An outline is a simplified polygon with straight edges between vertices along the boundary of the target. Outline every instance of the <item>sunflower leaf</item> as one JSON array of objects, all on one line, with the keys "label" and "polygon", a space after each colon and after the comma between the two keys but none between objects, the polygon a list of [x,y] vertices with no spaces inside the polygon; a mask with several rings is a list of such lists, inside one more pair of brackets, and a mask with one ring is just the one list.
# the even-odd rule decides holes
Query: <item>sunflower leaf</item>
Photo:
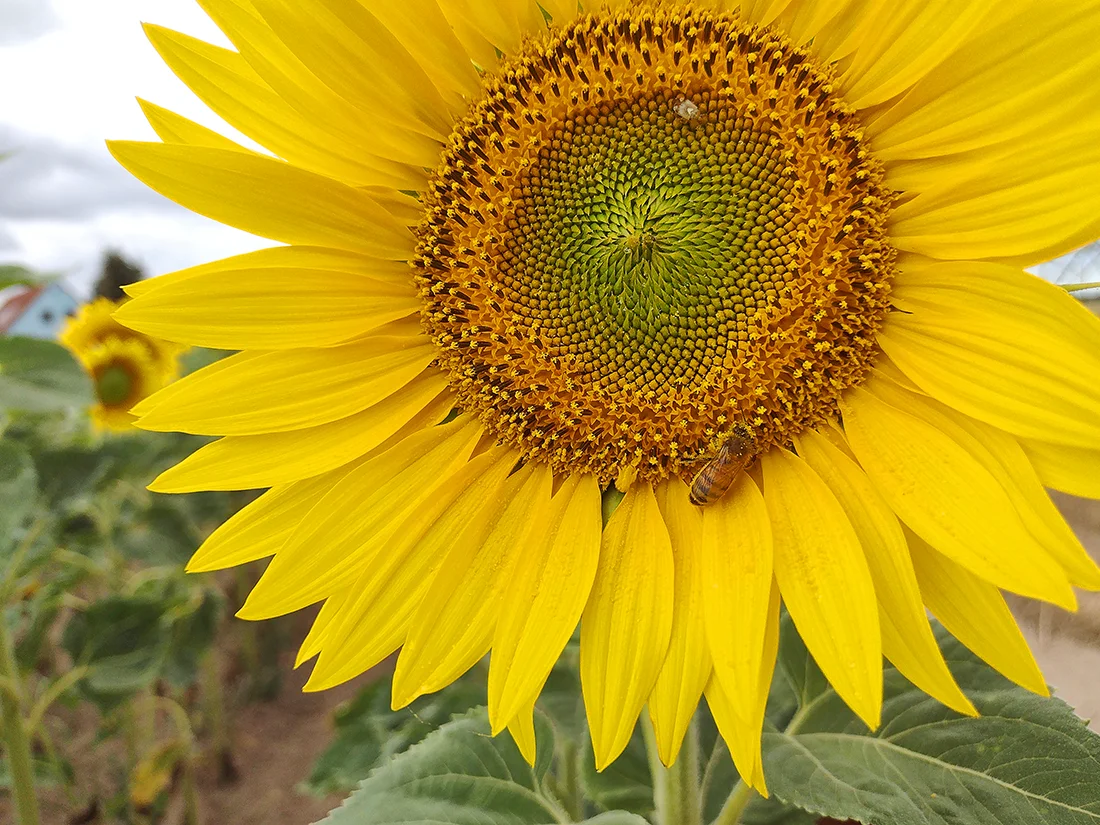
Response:
[{"label": "sunflower leaf", "polygon": [[[456,825],[540,825],[561,821],[559,809],[542,793],[542,783],[548,766],[544,759],[533,768],[527,765],[508,733],[492,738],[484,707],[454,718],[399,755],[374,770],[352,795],[323,821],[323,825],[410,825],[447,822]],[[553,735],[549,724],[541,714],[535,714],[536,737],[540,752],[553,753]],[[642,825],[646,821],[620,811],[591,820],[602,825]]]},{"label": "sunflower leaf", "polygon": [[886,668],[882,726],[872,734],[846,707],[830,687],[802,705],[785,733],[766,733],[764,739],[764,765],[769,787],[775,799],[842,820],[899,825],[1006,825],[1025,822],[1040,825],[1095,825],[1100,822],[1100,736],[1094,735],[1063,701],[1034,695],[1007,682],[940,629],[936,629],[944,655],[958,681],[982,714],[978,719],[960,716],[912,686],[894,668]]},{"label": "sunflower leaf", "polygon": [[0,409],[15,409],[39,412],[46,412],[76,406],[86,406],[92,403],[93,398],[90,381],[82,368],[64,348],[53,342],[21,337],[0,338]]}]

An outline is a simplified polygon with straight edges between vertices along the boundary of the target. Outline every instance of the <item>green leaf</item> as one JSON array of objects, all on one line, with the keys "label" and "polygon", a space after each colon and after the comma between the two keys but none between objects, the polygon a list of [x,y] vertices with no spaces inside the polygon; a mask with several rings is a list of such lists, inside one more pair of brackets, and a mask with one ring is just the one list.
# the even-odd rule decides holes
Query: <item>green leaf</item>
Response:
[{"label": "green leaf", "polygon": [[800,708],[787,733],[764,734],[764,765],[769,788],[776,798],[814,812],[843,820],[900,825],[1095,825],[1100,822],[1100,739],[1060,700],[1040,697],[1008,683],[939,628],[937,633],[946,658],[961,686],[983,715],[977,719],[960,716],[916,689],[892,667],[886,669],[882,726],[873,734],[851,714],[832,689],[826,689]]},{"label": "green leaf", "polygon": [[[379,768],[337,809],[324,820],[324,825],[387,825],[391,823],[469,825],[538,825],[560,821],[558,808],[540,793],[546,765],[532,769],[524,760],[509,735],[490,736],[486,710],[479,708],[452,720]],[[542,714],[536,714],[537,747],[553,752],[553,733]],[[632,824],[638,820],[620,818],[601,821],[601,825]]]},{"label": "green leaf", "polygon": [[[780,628],[781,632],[777,671],[782,674],[789,688],[788,697],[792,692],[798,706],[804,706],[829,689],[827,680],[809,652],[797,631],[788,613],[784,610],[782,614]],[[773,700],[782,702],[781,695],[777,691],[774,678],[772,692],[769,698],[769,705],[773,705]],[[793,714],[794,706],[788,703],[787,707]]]},{"label": "green leaf", "polygon": [[334,718],[335,734],[333,741],[318,758],[305,785],[306,790],[319,796],[351,790],[376,767],[387,763],[397,755],[422,740],[434,730],[447,723],[453,716],[485,703],[485,678],[482,672],[476,671],[440,692],[414,701],[410,707],[397,711],[391,710],[391,684],[389,678],[381,678],[363,688],[356,697],[337,711]]},{"label": "green leaf", "polygon": [[183,688],[195,683],[198,678],[201,660],[213,644],[225,608],[225,599],[220,592],[208,589],[200,590],[194,588],[187,610],[174,618],[168,631],[170,638],[167,658],[162,669],[163,678],[178,688]]},{"label": "green leaf", "polygon": [[35,504],[37,493],[37,473],[28,451],[20,445],[5,440],[0,442],[0,554],[13,546],[20,537],[19,530]]},{"label": "green leaf", "polygon": [[183,566],[201,542],[201,537],[189,518],[170,500],[156,500],[148,508],[138,513],[132,522],[121,526],[116,539],[119,550],[128,558],[148,566]]},{"label": "green leaf", "polygon": [[592,746],[585,740],[582,761],[582,776],[586,797],[605,810],[622,809],[644,816],[653,812],[654,806],[652,779],[646,748],[640,725],[635,725],[632,737],[623,753],[601,772],[596,772]]},{"label": "green leaf", "polygon": [[0,338],[0,408],[45,412],[71,407],[89,406],[93,400],[91,383],[84,370],[65,348],[53,342],[22,337]]},{"label": "green leaf", "polygon": [[81,686],[90,699],[106,706],[152,684],[157,677],[167,656],[170,637],[164,630],[161,621],[166,605],[155,599],[144,597],[109,596],[91,604],[83,613],[76,614],[67,625],[61,642],[76,664],[87,664],[90,669]]}]

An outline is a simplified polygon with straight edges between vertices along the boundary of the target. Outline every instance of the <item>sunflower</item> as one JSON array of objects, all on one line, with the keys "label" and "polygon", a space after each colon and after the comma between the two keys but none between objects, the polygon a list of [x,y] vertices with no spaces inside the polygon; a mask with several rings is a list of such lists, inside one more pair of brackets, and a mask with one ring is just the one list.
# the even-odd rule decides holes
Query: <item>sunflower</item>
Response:
[{"label": "sunflower", "polygon": [[100,429],[123,431],[131,429],[136,417],[128,412],[134,404],[166,386],[179,376],[178,355],[187,348],[177,343],[151,337],[121,325],[112,318],[112,313],[121,305],[105,298],[98,298],[82,306],[77,314],[68,320],[58,340],[73,353],[93,379],[96,401],[89,411],[94,425]]},{"label": "sunflower", "polygon": [[154,360],[149,348],[134,337],[125,339],[109,336],[77,354],[92,380],[97,401],[88,409],[93,423],[98,429],[121,431],[131,430],[136,417],[129,412],[134,404],[165,386],[167,380],[162,368]]},{"label": "sunflower", "polygon": [[78,356],[112,338],[122,341],[135,340],[143,344],[150,358],[144,360],[150,361],[165,375],[164,384],[178,377],[178,356],[186,347],[174,342],[149,337],[120,324],[112,318],[112,313],[122,304],[100,297],[81,306],[77,314],[68,321],[59,338],[60,342]]},{"label": "sunflower", "polygon": [[141,104],[161,143],[112,142],[114,157],[153,189],[205,216],[287,244],[141,282],[116,318],[150,336],[239,352],[138,404],[140,428],[221,436],[154,481],[159,492],[271,487],[207,539],[188,568],[199,572],[274,557],[239,614],[257,620],[323,603],[298,659],[316,659],[307,690],[345,682],[400,649],[392,688],[395,708],[445,686],[489,653],[488,696],[493,733],[507,728],[533,759],[532,705],[579,622],[581,680],[598,768],[617,758],[647,704],[661,758],[671,764],[704,693],[741,774],[763,791],[759,733],[774,665],[781,602],[839,695],[873,729],[880,720],[883,654],[928,694],[961,713],[975,713],[943,661],[924,610],[1010,679],[1045,694],[1044,681],[1002,598],[1002,589],[1074,608],[1074,586],[1100,589],[1100,573],[1053,507],[1043,486],[1100,498],[1100,323],[1067,295],[1022,270],[1100,236],[1099,2],[792,0],[578,4],[573,0],[199,0],[236,48],[227,50],[151,25],[146,31],[171,69],[223,119],[272,153],[258,153],[153,104]]}]

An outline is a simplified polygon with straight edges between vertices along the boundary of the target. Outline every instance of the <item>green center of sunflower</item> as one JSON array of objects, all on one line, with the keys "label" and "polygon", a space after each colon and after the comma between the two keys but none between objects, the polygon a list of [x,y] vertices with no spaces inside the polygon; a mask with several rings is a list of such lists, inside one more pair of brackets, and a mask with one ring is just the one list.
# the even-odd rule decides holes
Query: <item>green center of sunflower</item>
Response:
[{"label": "green center of sunflower", "polygon": [[99,400],[105,406],[110,407],[123,405],[129,400],[133,392],[135,383],[132,374],[123,366],[116,363],[109,363],[96,374],[96,389]]},{"label": "green center of sunflower", "polygon": [[593,472],[605,482],[627,470],[653,480],[684,471],[713,454],[732,432],[748,433],[759,449],[784,442],[835,412],[839,393],[862,379],[875,353],[874,335],[885,316],[894,253],[886,240],[885,219],[892,200],[850,109],[833,95],[830,76],[782,38],[723,14],[665,7],[586,16],[528,47],[487,83],[485,95],[456,128],[431,184],[416,262],[426,325],[461,406],[474,411],[503,440],[564,472]]}]

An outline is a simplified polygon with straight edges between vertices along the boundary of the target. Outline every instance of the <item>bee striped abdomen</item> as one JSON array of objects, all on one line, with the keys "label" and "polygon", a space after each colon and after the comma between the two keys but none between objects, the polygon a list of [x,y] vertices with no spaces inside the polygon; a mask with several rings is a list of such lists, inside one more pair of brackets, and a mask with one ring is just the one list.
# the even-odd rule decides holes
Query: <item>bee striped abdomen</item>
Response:
[{"label": "bee striped abdomen", "polygon": [[703,506],[716,502],[726,493],[755,456],[755,444],[751,435],[731,435],[721,446],[716,456],[702,467],[693,477],[690,487],[689,501],[696,506]]}]

